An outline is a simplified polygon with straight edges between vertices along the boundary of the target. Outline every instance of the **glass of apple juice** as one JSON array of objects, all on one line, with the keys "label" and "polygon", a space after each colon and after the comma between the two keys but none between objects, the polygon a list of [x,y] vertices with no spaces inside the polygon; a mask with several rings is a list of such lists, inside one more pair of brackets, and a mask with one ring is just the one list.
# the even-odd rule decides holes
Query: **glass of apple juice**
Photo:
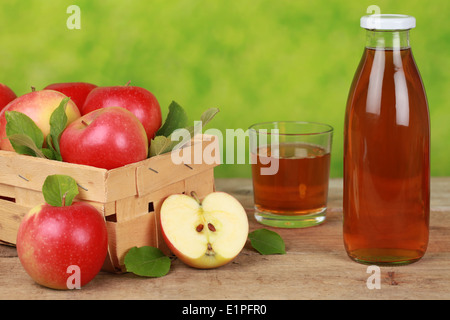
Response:
[{"label": "glass of apple juice", "polygon": [[325,222],[326,214],[333,128],[327,124],[293,121],[279,121],[254,124],[249,129],[250,158],[252,171],[255,212],[255,217],[257,221],[265,225],[284,228],[299,228],[315,226]]}]

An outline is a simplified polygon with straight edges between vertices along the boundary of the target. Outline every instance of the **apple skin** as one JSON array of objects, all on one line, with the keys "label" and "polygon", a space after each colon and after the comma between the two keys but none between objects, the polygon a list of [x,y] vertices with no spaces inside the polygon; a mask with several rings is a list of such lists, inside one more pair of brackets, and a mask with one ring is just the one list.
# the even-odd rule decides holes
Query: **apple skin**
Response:
[{"label": "apple skin", "polygon": [[[23,113],[32,119],[42,131],[44,135],[44,139],[50,132],[50,125],[49,123],[50,117],[53,112],[60,104],[63,99],[67,97],[60,92],[52,90],[42,90],[38,91],[34,91],[23,95],[10,102],[0,113],[0,149],[5,150],[14,151],[14,150],[6,134],[6,124],[5,111],[17,111]],[[81,116],[78,108],[73,101],[69,100],[66,107],[66,113],[68,120],[68,124]]]},{"label": "apple skin", "polygon": [[84,104],[86,98],[89,93],[94,89],[98,87],[97,85],[85,82],[69,82],[65,83],[54,83],[47,86],[44,89],[54,90],[62,93],[71,98],[80,110]]},{"label": "apple skin", "polygon": [[81,114],[84,115],[94,110],[105,107],[116,106],[125,108],[133,113],[142,123],[146,131],[149,142],[153,139],[156,133],[161,126],[162,122],[162,117],[160,105],[155,96],[149,91],[141,87],[125,85],[126,86],[118,86],[100,87],[96,88],[89,93],[83,106],[80,110]]},{"label": "apple skin", "polygon": [[16,98],[17,98],[17,96],[14,92],[14,91],[4,84],[1,84],[0,82],[0,110],[1,110],[10,102]]},{"label": "apple skin", "polygon": [[60,148],[62,159],[66,162],[87,165],[110,170],[119,167],[146,159],[148,155],[148,142],[146,133],[140,121],[129,111],[120,107],[109,107],[92,111],[76,120],[66,127],[61,136],[60,141]]},{"label": "apple skin", "polygon": [[[162,235],[169,249],[183,262],[189,266],[201,269],[208,269],[220,267],[232,261],[242,250],[247,240],[249,228],[247,215],[245,210],[236,198],[224,192],[212,192],[205,197],[201,205],[193,198],[184,194],[172,194],[163,202],[160,212],[160,220]],[[213,254],[208,254],[207,243],[211,244]],[[215,230],[211,231],[208,226],[209,221],[214,225]],[[199,224],[203,224],[202,230],[197,229]],[[192,250],[193,246],[197,249]]]},{"label": "apple skin", "polygon": [[80,285],[84,286],[94,278],[101,269],[107,254],[108,246],[108,236],[104,219],[98,211],[90,204],[83,202],[73,202],[71,206],[55,207],[48,204],[42,204],[35,207],[28,212],[22,220],[18,230],[16,246],[20,262],[28,274],[38,283],[44,286],[55,289],[67,289],[67,280],[71,273],[66,269],[73,264],[80,268]]}]

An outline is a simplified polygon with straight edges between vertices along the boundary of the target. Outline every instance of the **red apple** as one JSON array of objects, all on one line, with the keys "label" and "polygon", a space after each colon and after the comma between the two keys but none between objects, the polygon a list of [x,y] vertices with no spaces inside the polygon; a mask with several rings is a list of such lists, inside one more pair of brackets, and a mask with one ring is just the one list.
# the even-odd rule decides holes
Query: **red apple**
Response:
[{"label": "red apple", "polygon": [[0,83],[0,110],[3,109],[6,105],[17,97],[13,90],[9,88],[9,87],[5,85]]},{"label": "red apple", "polygon": [[63,132],[60,139],[60,148],[62,159],[67,162],[88,165],[101,168],[112,169],[143,160],[148,156],[148,142],[146,133],[143,126],[135,115],[126,109],[119,107],[109,107],[92,111],[71,123]]},{"label": "red apple", "polygon": [[[61,102],[66,96],[59,92],[52,90],[43,90],[39,91],[34,91],[21,96],[10,102],[0,113],[0,149],[5,150],[14,151],[6,134],[6,124],[5,111],[17,111],[25,114],[33,120],[42,131],[45,137],[50,133],[50,125],[49,123],[50,117],[54,110],[59,106]],[[69,100],[66,107],[66,113],[68,120],[68,124],[81,116],[79,110],[73,101]]]},{"label": "red apple", "polygon": [[108,245],[107,231],[104,219],[98,211],[92,205],[82,202],[75,202],[68,206],[57,207],[46,204],[39,205],[32,209],[23,219],[19,227],[16,246],[20,261],[27,273],[38,283],[44,286],[56,289],[68,289],[68,279],[78,271],[79,285],[83,286],[92,280],[99,272],[106,257]]},{"label": "red apple", "polygon": [[87,97],[83,106],[80,110],[81,114],[83,115],[100,108],[115,106],[126,108],[130,111],[140,120],[144,127],[149,141],[154,138],[155,134],[162,124],[162,118],[160,106],[155,96],[149,91],[141,87],[125,85],[126,86],[121,86],[99,87],[91,91]]},{"label": "red apple", "polygon": [[71,98],[80,110],[84,103],[87,96],[93,89],[98,86],[90,83],[82,82],[69,82],[67,83],[56,83],[48,85],[43,89],[48,89],[57,91],[62,93]]}]

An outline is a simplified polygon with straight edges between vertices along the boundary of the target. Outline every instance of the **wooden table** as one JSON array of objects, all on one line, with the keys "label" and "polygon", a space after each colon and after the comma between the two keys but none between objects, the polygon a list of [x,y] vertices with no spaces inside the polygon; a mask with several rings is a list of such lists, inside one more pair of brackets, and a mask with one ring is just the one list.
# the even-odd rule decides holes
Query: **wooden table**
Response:
[{"label": "wooden table", "polygon": [[[366,282],[373,273],[367,273],[368,266],[353,262],[346,256],[342,239],[342,179],[332,179],[330,184],[328,220],[320,226],[304,229],[273,229],[281,235],[286,244],[287,254],[264,256],[256,252],[248,243],[238,257],[231,263],[218,269],[206,270],[199,270],[188,267],[178,260],[173,261],[169,274],[160,278],[142,278],[129,273],[120,275],[100,272],[95,279],[79,290],[60,291],[48,289],[37,284],[26,274],[19,261],[15,248],[0,245],[0,299],[112,299],[207,300],[211,299],[224,300],[280,300],[303,299],[450,299],[450,198],[450,178],[432,178],[432,210],[430,224],[430,240],[427,254],[419,261],[410,265],[398,267],[381,267],[380,289],[369,289]],[[234,195],[248,211],[251,231],[264,227],[255,221],[253,214],[253,202],[251,179],[217,179],[216,188]]]}]

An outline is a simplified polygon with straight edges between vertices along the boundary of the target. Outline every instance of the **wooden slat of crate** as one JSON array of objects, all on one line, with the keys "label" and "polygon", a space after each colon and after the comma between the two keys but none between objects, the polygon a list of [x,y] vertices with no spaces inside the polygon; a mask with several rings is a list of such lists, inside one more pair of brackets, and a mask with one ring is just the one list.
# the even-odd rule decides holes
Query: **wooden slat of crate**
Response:
[{"label": "wooden slat of crate", "polygon": [[33,157],[22,155],[9,151],[0,150],[0,180],[2,184],[39,191],[42,191],[42,186],[47,176],[51,174],[64,174],[72,177],[85,189],[80,188],[80,197],[87,200],[104,202],[106,191],[105,183],[107,170],[91,167]]},{"label": "wooden slat of crate", "polygon": [[[109,239],[109,257],[115,270],[106,270],[109,271],[124,271],[124,258],[129,249],[133,247],[150,246],[161,248],[164,245],[158,242],[156,214],[152,212],[121,223],[111,222],[106,221]],[[103,267],[106,268],[107,264]]]},{"label": "wooden slat of crate", "polygon": [[29,208],[22,206],[10,201],[4,200],[0,200],[0,226],[1,240],[6,243],[15,244],[16,242],[17,233],[19,228],[20,222],[25,215],[29,210]]},{"label": "wooden slat of crate", "polygon": [[[114,215],[116,210],[116,204],[115,202],[101,203],[83,200],[85,202],[89,203],[95,207],[106,217],[112,215]],[[76,198],[77,202],[78,201],[80,200]]]},{"label": "wooden slat of crate", "polygon": [[[51,174],[64,174],[73,177],[79,185],[79,199],[107,203],[135,195],[145,195],[174,182],[179,181],[208,169],[212,166],[203,162],[199,164],[194,164],[194,152],[192,152],[192,159],[188,165],[177,165],[172,162],[170,152],[119,168],[110,170],[50,160],[22,155],[9,151],[0,150],[0,180],[2,185],[13,186],[30,190],[41,191],[46,177]],[[200,143],[202,152],[207,148],[211,148],[211,144],[218,144],[218,139],[205,138],[202,142],[202,135],[193,139],[193,144]],[[0,192],[4,190],[0,188]]]},{"label": "wooden slat of crate", "polygon": [[[45,200],[42,192],[38,191],[15,187],[15,203],[21,205],[30,209],[37,205],[45,203]],[[109,216],[110,215],[115,214],[116,209],[115,202],[102,203],[94,201],[84,200],[77,196],[73,201],[82,201],[91,204],[105,216]]]},{"label": "wooden slat of crate", "polygon": [[45,201],[42,192],[34,190],[21,188],[19,187],[15,187],[15,201],[16,203],[25,207],[32,208],[39,204],[41,204],[45,203]]},{"label": "wooden slat of crate", "polygon": [[214,179],[214,169],[209,169],[198,174],[194,176],[184,179],[185,187],[185,193],[190,196],[192,191],[195,191],[200,200],[201,200],[208,194],[215,190]]},{"label": "wooden slat of crate", "polygon": [[117,235],[116,233],[117,223],[113,222],[105,221],[108,234],[108,253],[103,266],[102,269],[106,271],[113,272],[119,272],[120,270],[119,263],[117,255],[117,251],[114,245],[117,243]]},{"label": "wooden slat of crate", "polygon": [[128,197],[137,195],[136,176],[136,168],[154,160],[150,158],[145,160],[122,167],[114,169],[107,171],[105,179],[105,190],[104,199],[98,200],[96,201],[105,202],[110,202],[114,201]]},{"label": "wooden slat of crate", "polygon": [[149,207],[153,207],[153,211],[158,211],[161,204],[168,195],[175,193],[183,193],[185,190],[185,181],[178,181],[178,182],[171,184],[160,189],[156,191],[146,195],[137,196],[133,196],[122,199],[116,201],[116,221],[119,222],[129,220],[133,218],[150,212]]},{"label": "wooden slat of crate", "polygon": [[0,196],[4,197],[15,198],[15,187],[13,186],[2,184],[0,184]]},{"label": "wooden slat of crate", "polygon": [[[174,182],[183,180],[210,169],[219,164],[209,164],[195,157],[193,150],[190,154],[190,159],[184,164],[176,164],[172,161],[172,157],[171,153],[164,154],[160,156],[153,158],[153,162],[144,164],[139,166],[136,173],[137,181],[137,191],[138,195],[143,195],[148,194]],[[198,146],[199,153],[203,154],[205,149],[214,149],[218,150],[219,142],[217,138],[212,138],[209,136],[202,140],[203,135],[193,139],[191,145],[179,151],[183,157],[183,152],[187,152]]]}]

